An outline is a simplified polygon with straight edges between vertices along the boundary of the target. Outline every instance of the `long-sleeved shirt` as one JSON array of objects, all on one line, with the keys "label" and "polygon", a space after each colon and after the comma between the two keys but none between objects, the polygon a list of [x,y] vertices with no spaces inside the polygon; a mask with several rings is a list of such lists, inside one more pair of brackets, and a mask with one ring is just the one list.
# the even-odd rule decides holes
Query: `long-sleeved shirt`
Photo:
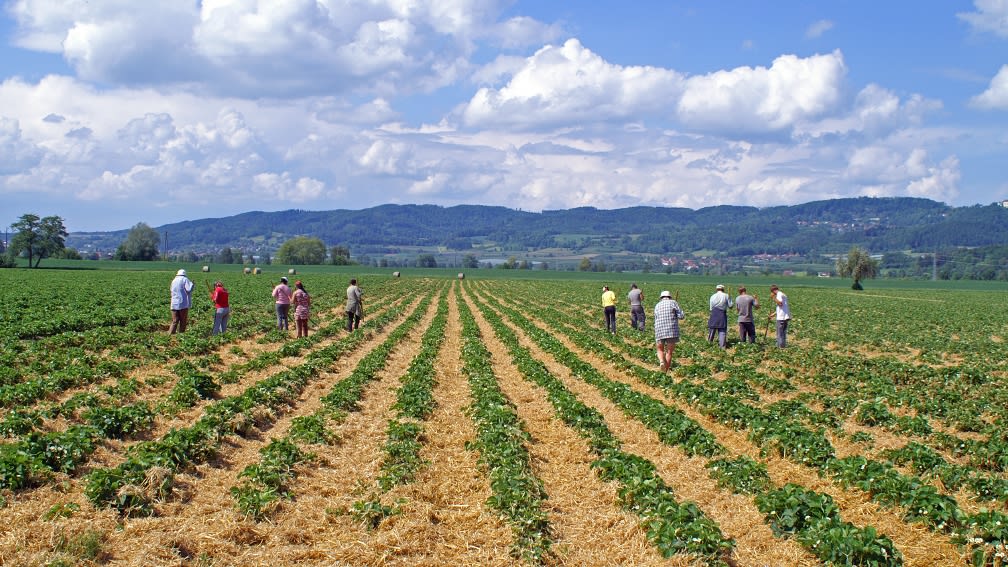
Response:
[{"label": "long-sleeved shirt", "polygon": [[734,305],[729,295],[723,291],[718,290],[710,298],[710,310],[719,309],[725,311]]},{"label": "long-sleeved shirt", "polygon": [[170,285],[171,301],[170,309],[174,310],[189,309],[191,305],[191,295],[194,285],[186,276],[178,275],[173,280]]}]

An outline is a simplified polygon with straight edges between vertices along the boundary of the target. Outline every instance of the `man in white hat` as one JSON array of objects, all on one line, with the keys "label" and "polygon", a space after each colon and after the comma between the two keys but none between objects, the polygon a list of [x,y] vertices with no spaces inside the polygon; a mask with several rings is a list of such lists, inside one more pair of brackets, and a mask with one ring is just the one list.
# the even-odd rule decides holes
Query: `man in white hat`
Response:
[{"label": "man in white hat", "polygon": [[726,348],[727,338],[727,310],[733,306],[731,298],[725,291],[725,286],[722,284],[717,284],[715,293],[710,298],[709,304],[710,310],[710,315],[708,323],[708,342],[713,341],[716,334],[720,348]]},{"label": "man in white hat", "polygon": [[194,285],[192,281],[187,277],[186,270],[180,268],[170,285],[171,302],[170,306],[172,317],[169,329],[169,333],[184,332],[187,326],[188,312],[191,305],[191,296]]},{"label": "man in white hat", "polygon": [[662,373],[666,372],[672,364],[672,359],[675,348],[680,336],[678,321],[684,318],[684,313],[676,300],[672,298],[671,293],[667,290],[661,292],[659,300],[654,309],[654,326],[657,355]]}]

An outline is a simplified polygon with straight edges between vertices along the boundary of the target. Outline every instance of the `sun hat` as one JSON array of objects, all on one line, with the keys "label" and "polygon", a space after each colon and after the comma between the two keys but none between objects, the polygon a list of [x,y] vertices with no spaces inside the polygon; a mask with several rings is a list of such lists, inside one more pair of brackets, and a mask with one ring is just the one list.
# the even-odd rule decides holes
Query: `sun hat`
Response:
[{"label": "sun hat", "polygon": [[717,284],[716,289],[717,290],[724,290],[724,285],[722,284]]},{"label": "sun hat", "polygon": [[667,290],[663,290],[665,291],[662,291],[659,297],[662,298],[672,298],[672,297],[671,293]]},{"label": "sun hat", "polygon": [[280,278],[280,280],[281,282],[286,283],[288,282],[288,278],[284,276]]},{"label": "sun hat", "polygon": [[176,275],[179,276],[186,276],[187,274],[185,269],[179,269]]}]

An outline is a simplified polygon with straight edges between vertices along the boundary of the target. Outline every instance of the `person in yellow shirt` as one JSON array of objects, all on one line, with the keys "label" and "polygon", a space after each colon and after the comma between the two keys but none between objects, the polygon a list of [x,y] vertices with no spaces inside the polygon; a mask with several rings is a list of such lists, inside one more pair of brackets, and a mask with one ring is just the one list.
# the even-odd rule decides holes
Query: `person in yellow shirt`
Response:
[{"label": "person in yellow shirt", "polygon": [[616,332],[616,305],[617,301],[615,293],[610,290],[608,286],[603,286],[602,303],[604,309],[605,321],[607,329],[610,333],[615,334]]}]

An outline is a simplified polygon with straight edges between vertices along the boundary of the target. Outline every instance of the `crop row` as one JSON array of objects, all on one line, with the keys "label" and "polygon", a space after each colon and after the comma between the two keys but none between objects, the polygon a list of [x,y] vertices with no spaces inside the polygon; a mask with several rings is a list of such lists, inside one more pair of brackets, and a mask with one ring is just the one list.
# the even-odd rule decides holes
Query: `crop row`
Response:
[{"label": "crop row", "polygon": [[[654,384],[676,395],[716,420],[737,429],[748,429],[754,443],[787,458],[825,472],[838,463],[831,445],[823,435],[810,430],[797,421],[779,413],[767,413],[713,387],[686,381],[670,382],[651,367],[643,368],[624,359],[622,354],[611,349],[613,343],[620,343],[600,331],[579,331],[554,319],[554,327],[581,347],[594,352],[620,367],[630,371],[645,382]],[[938,493],[934,488],[911,476],[890,470],[890,474],[879,478],[866,474],[860,478],[870,486],[865,487],[871,497],[880,503],[901,505],[907,511],[906,520],[920,522],[936,530],[955,535],[959,541],[970,544],[975,555],[993,557],[1004,543],[1003,526],[1008,524],[1004,514],[999,512],[982,512],[971,516],[962,512],[952,498]],[[649,360],[652,355],[633,348],[641,360]],[[706,376],[710,377],[713,373],[707,369]]]},{"label": "crop row", "polygon": [[[842,520],[834,509],[803,509],[793,500],[796,489],[809,500],[827,501],[830,497],[795,487],[785,487],[777,491],[770,491],[767,480],[763,483],[748,486],[746,490],[739,489],[739,493],[755,493],[760,510],[777,533],[797,536],[799,541],[824,560],[837,563],[892,565],[901,563],[901,556],[888,538],[881,536],[871,527],[860,528]],[[633,390],[625,384],[605,378],[594,368],[564,346],[556,337],[528,321],[518,312],[490,298],[488,302],[504,313],[545,351],[570,369],[572,374],[593,385],[627,413],[658,433],[663,443],[680,445],[687,454],[699,454],[709,458],[714,478],[726,478],[725,469],[738,468],[739,461],[712,458],[728,452],[705,429],[671,407]],[[710,560],[720,560],[719,554],[729,548],[724,537],[713,538],[709,527],[705,530],[701,528],[688,541],[708,541],[706,549],[698,550]],[[521,350],[514,335],[498,321],[496,326],[501,339],[524,358],[530,355]],[[781,518],[790,518],[799,512],[803,514],[806,522],[784,526]],[[621,396],[611,392],[635,392],[628,398],[648,400],[645,404],[626,403]],[[751,461],[743,460],[742,464],[747,472],[760,471],[759,467]],[[687,435],[668,435],[668,430],[692,432]],[[689,441],[698,437],[706,441],[699,444]],[[540,363],[531,363],[539,366],[541,372],[546,372]],[[749,476],[750,483],[760,476]],[[494,315],[487,313],[488,318],[495,319]],[[684,530],[681,526],[674,533]],[[697,516],[702,517],[698,509]]]},{"label": "crop row", "polygon": [[288,485],[296,476],[295,466],[312,458],[312,454],[302,449],[297,443],[325,441],[333,437],[326,422],[340,423],[347,412],[356,410],[366,384],[376,378],[378,372],[386,366],[390,352],[416,325],[426,311],[430,301],[429,295],[413,311],[408,317],[393,330],[381,344],[370,351],[362,358],[348,377],[336,383],[323,399],[321,408],[311,415],[299,417],[287,435],[279,439],[274,439],[260,451],[262,456],[260,462],[248,466],[239,475],[245,482],[232,488],[231,492],[240,510],[245,514],[259,520],[265,517],[268,507],[280,497],[289,497]]},{"label": "crop row", "polygon": [[481,312],[494,330],[497,337],[509,350],[512,361],[526,379],[542,387],[560,419],[586,439],[596,458],[591,464],[602,479],[616,481],[620,484],[619,495],[623,506],[641,516],[649,537],[665,557],[678,553],[691,553],[705,558],[709,563],[722,564],[731,553],[734,543],[722,534],[717,524],[707,517],[692,503],[680,503],[669,486],[659,476],[654,464],[640,456],[623,451],[619,440],[612,433],[599,412],[583,403],[555,377],[520,344],[516,335],[484,304],[480,304]]},{"label": "crop row", "polygon": [[535,475],[525,444],[530,439],[511,403],[500,390],[489,361],[490,357],[471,311],[459,295],[457,302],[462,324],[462,355],[463,372],[467,377],[473,401],[468,409],[476,425],[476,439],[472,441],[472,447],[480,453],[480,461],[488,470],[492,494],[488,502],[491,507],[498,510],[511,526],[516,539],[513,553],[533,563],[542,563],[549,557],[552,538],[549,521],[542,504],[547,496],[541,480]]},{"label": "crop row", "polygon": [[[0,444],[0,487],[16,489],[35,483],[49,472],[71,473],[94,451],[103,437],[120,439],[146,431],[153,423],[155,414],[172,414],[203,399],[210,399],[220,391],[220,383],[189,361],[184,359],[173,367],[179,379],[166,398],[155,406],[145,401],[126,404],[124,399],[135,394],[138,387],[136,380],[122,379],[114,387],[104,388],[98,393],[82,392],[71,397],[67,401],[40,409],[16,409],[7,413],[0,425],[6,436],[19,435],[15,442]],[[277,364],[281,357],[292,357],[322,340],[340,332],[343,323],[337,320],[309,337],[284,343],[278,351],[269,351],[223,374],[224,381],[236,381],[243,370],[262,366],[266,360]],[[63,431],[45,431],[41,429],[43,419],[65,416],[72,424]],[[83,423],[74,424],[78,417]]]},{"label": "crop row", "polygon": [[[86,491],[88,498],[97,506],[112,505],[125,514],[152,514],[151,502],[167,494],[170,489],[172,475],[180,468],[205,461],[212,456],[224,436],[240,432],[240,424],[255,422],[250,413],[257,407],[276,409],[293,401],[312,378],[331,366],[344,355],[360,346],[366,339],[365,333],[354,333],[341,338],[331,345],[309,352],[306,362],[273,375],[254,384],[238,395],[220,400],[208,406],[203,416],[191,426],[181,429],[174,429],[159,440],[139,443],[129,449],[125,462],[112,469],[98,469],[89,474]],[[392,309],[370,323],[378,330],[401,315],[401,309]],[[148,478],[153,471],[158,471],[160,480],[153,484]],[[148,492],[140,492],[130,487],[149,486]]]}]

